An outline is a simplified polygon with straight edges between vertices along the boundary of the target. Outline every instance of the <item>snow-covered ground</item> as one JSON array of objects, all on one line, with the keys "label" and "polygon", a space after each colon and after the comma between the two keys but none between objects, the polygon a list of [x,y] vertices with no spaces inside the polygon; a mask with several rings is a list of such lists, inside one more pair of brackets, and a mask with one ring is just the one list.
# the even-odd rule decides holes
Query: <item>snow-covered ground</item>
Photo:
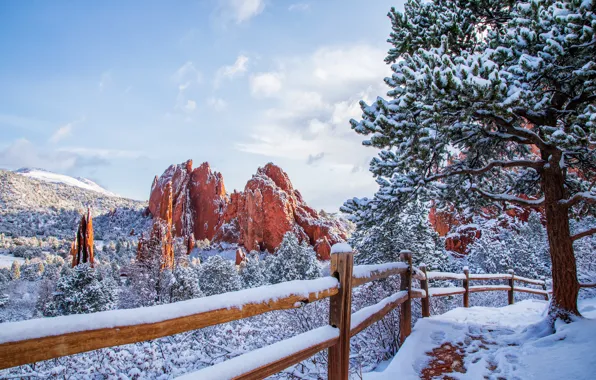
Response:
[{"label": "snow-covered ground", "polygon": [[476,307],[468,308],[458,308],[441,315],[418,320],[411,334],[396,356],[384,370],[365,374],[364,379],[373,380],[398,379],[419,379],[421,371],[425,368],[431,359],[426,353],[447,343],[456,348],[462,354],[464,371],[456,371],[444,374],[451,378],[462,379],[568,379],[581,380],[596,379],[596,299],[580,301],[580,310],[585,318],[569,324],[560,323],[556,325],[556,331],[554,335],[545,321],[546,301],[527,300],[501,308]]},{"label": "snow-covered ground", "polygon": [[16,257],[12,255],[2,254],[0,254],[0,268],[9,268],[12,266],[12,262],[14,261],[18,261],[22,264],[24,263],[24,259],[19,257]]},{"label": "snow-covered ground", "polygon": [[23,169],[16,170],[15,173],[31,178],[37,179],[42,181],[54,183],[60,183],[81,188],[84,189],[98,192],[110,196],[119,196],[105,189],[96,183],[88,179],[79,177],[77,178],[40,169],[22,168]]}]

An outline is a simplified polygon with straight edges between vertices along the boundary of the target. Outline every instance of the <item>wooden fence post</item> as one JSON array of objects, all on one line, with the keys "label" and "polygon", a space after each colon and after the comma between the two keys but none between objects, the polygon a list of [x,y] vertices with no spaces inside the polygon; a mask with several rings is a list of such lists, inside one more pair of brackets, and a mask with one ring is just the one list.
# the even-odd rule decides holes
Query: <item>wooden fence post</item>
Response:
[{"label": "wooden fence post", "polygon": [[510,305],[514,304],[515,300],[514,299],[514,271],[513,269],[509,269],[508,272],[511,276],[512,277],[508,280],[510,289],[508,292],[508,304]]},{"label": "wooden fence post", "polygon": [[463,296],[463,299],[464,307],[468,308],[469,306],[469,269],[466,265],[463,269],[464,275],[465,275],[465,279],[463,281],[463,286],[465,290],[465,292]]},{"label": "wooden fence post", "polygon": [[400,331],[399,344],[402,345],[411,332],[411,295],[412,273],[412,252],[404,250],[400,252],[400,259],[408,264],[408,268],[407,272],[401,275],[400,290],[408,290],[408,299],[401,304],[400,327]]},{"label": "wooden fence post", "polygon": [[329,324],[339,329],[339,339],[337,344],[329,348],[328,353],[328,379],[333,380],[347,380],[349,375],[349,369],[351,313],[352,282],[353,262],[353,252],[347,253],[331,253],[330,274],[339,279],[339,292],[330,298],[330,305]]},{"label": "wooden fence post", "polygon": [[420,281],[420,285],[423,291],[424,290],[426,294],[426,296],[425,297],[421,299],[421,303],[422,315],[424,317],[430,317],[430,296],[428,287],[428,283],[426,265],[424,264],[420,264],[419,268],[423,273],[425,277],[425,279]]},{"label": "wooden fence post", "polygon": [[549,299],[549,298],[546,285],[546,280],[545,276],[541,276],[540,279],[543,281],[542,288],[545,292],[547,292],[544,297],[547,302]]}]

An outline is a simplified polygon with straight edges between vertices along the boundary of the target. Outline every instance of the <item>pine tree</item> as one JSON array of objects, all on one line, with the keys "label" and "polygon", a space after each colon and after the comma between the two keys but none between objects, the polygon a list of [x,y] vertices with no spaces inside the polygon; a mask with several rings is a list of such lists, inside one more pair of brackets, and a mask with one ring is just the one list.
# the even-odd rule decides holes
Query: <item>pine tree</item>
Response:
[{"label": "pine tree", "polygon": [[11,276],[13,280],[16,280],[20,279],[21,276],[21,272],[20,267],[21,267],[20,263],[16,260],[12,262],[11,269]]},{"label": "pine tree", "polygon": [[252,288],[261,286],[267,283],[265,272],[264,262],[260,260],[258,252],[252,250],[244,262],[240,269],[240,274],[242,279],[243,287],[246,288]]},{"label": "pine tree", "polygon": [[443,241],[434,230],[428,220],[428,207],[418,203],[411,203],[406,205],[401,212],[391,215],[386,215],[382,220],[375,220],[376,223],[372,223],[367,219],[361,219],[355,214],[352,219],[357,223],[357,229],[349,241],[358,253],[355,257],[356,264],[378,264],[399,261],[400,252],[405,249],[411,250],[413,254],[413,261],[416,266],[424,262],[430,270],[448,271],[450,267],[450,257],[445,250]]},{"label": "pine tree", "polygon": [[174,302],[196,298],[202,297],[203,293],[199,285],[199,277],[197,271],[191,267],[178,265],[173,272],[175,279],[175,283],[172,287],[172,302]]},{"label": "pine tree", "polygon": [[546,234],[546,229],[542,226],[540,216],[537,212],[532,212],[526,224],[508,216],[508,222],[504,225],[496,225],[492,223],[481,229],[481,237],[473,242],[469,248],[470,252],[465,259],[472,273],[505,273],[509,269],[513,269],[517,275],[532,278],[539,278],[547,275],[551,272],[550,258],[548,252],[548,240]]},{"label": "pine tree", "polygon": [[205,294],[207,296],[240,290],[242,288],[242,284],[240,276],[233,262],[225,259],[218,255],[210,256],[201,266],[199,280],[200,278],[201,288]]},{"label": "pine tree", "polygon": [[304,241],[301,245],[296,236],[291,232],[287,232],[282,241],[272,256],[268,257],[266,261],[268,281],[272,284],[295,280],[299,280],[314,279],[320,277],[321,273],[315,252],[309,244]]},{"label": "pine tree", "polygon": [[[392,31],[389,42],[393,45],[385,61],[392,64],[393,75],[385,80],[389,87],[388,100],[380,98],[371,105],[360,102],[363,112],[362,121],[351,120],[352,127],[357,133],[368,136],[363,144],[382,150],[371,163],[370,170],[377,179],[379,189],[374,199],[366,204],[379,212],[391,213],[410,200],[436,200],[439,207],[455,207],[463,212],[490,208],[497,213],[504,203],[544,208],[552,264],[553,296],[549,313],[553,320],[558,316],[569,321],[571,313],[578,315],[577,300],[579,288],[572,242],[585,234],[570,235],[568,214],[578,206],[596,203],[596,192],[591,185],[595,178],[596,157],[593,152],[596,135],[596,77],[595,2],[575,0],[565,1],[543,0],[528,2],[489,0],[428,1],[408,0],[404,13],[390,10]],[[346,211],[365,212],[357,200],[344,205]]]},{"label": "pine tree", "polygon": [[53,305],[48,305],[47,309],[58,315],[82,314],[114,309],[117,299],[116,285],[111,278],[101,278],[96,270],[90,267],[89,263],[84,263],[64,272],[57,283],[52,301]]}]

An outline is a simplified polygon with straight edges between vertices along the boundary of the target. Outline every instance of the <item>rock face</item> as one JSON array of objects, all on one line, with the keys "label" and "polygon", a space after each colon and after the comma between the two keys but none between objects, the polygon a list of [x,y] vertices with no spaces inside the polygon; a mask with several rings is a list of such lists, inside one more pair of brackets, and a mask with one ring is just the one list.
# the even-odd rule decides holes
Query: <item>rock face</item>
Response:
[{"label": "rock face", "polygon": [[149,212],[154,216],[159,215],[163,202],[164,189],[169,183],[172,189],[173,213],[173,235],[187,237],[193,234],[195,239],[207,239],[212,240],[220,221],[227,199],[223,178],[220,173],[212,172],[208,163],[204,163],[196,169],[192,170],[192,159],[180,165],[172,165],[159,177],[155,177],[151,190],[149,202]]},{"label": "rock face", "polygon": [[161,177],[155,179],[152,187],[149,205],[149,211],[154,217],[159,214],[162,207],[163,189],[168,183],[172,186],[174,235],[179,236],[193,236],[197,239],[208,239],[215,242],[237,243],[247,251],[256,250],[266,250],[272,253],[281,242],[285,233],[292,230],[301,241],[306,241],[314,247],[320,259],[325,260],[329,259],[331,245],[346,239],[345,229],[338,221],[320,216],[318,212],[306,205],[299,191],[294,188],[287,174],[279,167],[271,163],[259,169],[247,183],[243,192],[234,192],[228,196],[226,192],[222,175],[211,171],[207,162],[192,171],[192,161],[183,164],[170,166]]},{"label": "rock face", "polygon": [[74,267],[82,263],[89,263],[92,268],[94,265],[94,239],[92,219],[90,209],[88,209],[87,214],[82,216],[75,239],[71,245],[72,267]]},{"label": "rock face", "polygon": [[[429,214],[429,219],[430,223],[438,234],[445,237],[445,249],[464,255],[468,253],[468,246],[481,236],[481,232],[475,224],[469,224],[471,220],[467,220],[459,215],[455,211],[449,212],[438,212],[435,207],[432,207]],[[505,214],[523,222],[527,222],[531,212],[536,211],[542,213],[542,209],[538,208],[533,208],[511,207],[505,211]],[[500,216],[493,211],[487,209],[482,211],[485,217],[497,219]],[[498,223],[504,227],[505,220]]]},{"label": "rock face", "polygon": [[173,216],[174,205],[173,200],[173,190],[171,182],[167,182],[164,187],[158,202],[159,206],[159,214],[154,215],[154,221],[149,237],[144,236],[139,239],[137,251],[137,260],[141,262],[151,262],[159,259],[160,269],[172,269],[174,265],[173,235],[172,230],[174,229]]}]

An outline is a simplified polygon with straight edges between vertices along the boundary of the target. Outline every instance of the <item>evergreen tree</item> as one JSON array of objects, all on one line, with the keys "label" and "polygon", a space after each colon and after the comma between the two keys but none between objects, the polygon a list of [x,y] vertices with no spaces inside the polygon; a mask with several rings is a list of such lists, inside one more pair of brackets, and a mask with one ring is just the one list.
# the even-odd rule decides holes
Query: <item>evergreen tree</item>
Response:
[{"label": "evergreen tree", "polygon": [[378,264],[399,261],[400,252],[405,249],[411,250],[413,254],[413,261],[416,266],[424,262],[429,270],[447,271],[450,267],[450,257],[445,250],[443,241],[429,223],[428,216],[428,207],[418,203],[410,203],[399,213],[390,215],[375,224],[367,224],[365,220],[354,219],[357,224],[357,230],[352,236],[350,242],[358,253],[355,257],[356,264]]},{"label": "evergreen tree", "polygon": [[171,302],[174,302],[196,298],[202,297],[203,294],[199,285],[199,277],[197,271],[189,266],[184,266],[178,265],[173,272],[175,280],[171,290],[172,296]]},{"label": "evergreen tree", "polygon": [[247,258],[243,263],[240,269],[240,274],[242,279],[243,287],[246,288],[252,288],[261,286],[267,283],[265,272],[264,262],[260,260],[258,252],[252,251]]},{"label": "evergreen tree", "polygon": [[542,226],[539,213],[534,212],[529,215],[528,223],[524,223],[509,217],[508,223],[501,225],[496,225],[492,223],[486,228],[481,228],[481,237],[473,242],[469,248],[470,253],[465,257],[472,273],[505,273],[509,269],[513,269],[517,275],[532,278],[538,278],[549,275],[551,268],[548,250],[548,240],[546,234],[546,229]]},{"label": "evergreen tree", "polygon": [[312,279],[318,278],[321,274],[320,267],[317,260],[315,251],[308,243],[304,242],[300,244],[296,236],[291,232],[287,232],[284,237],[281,243],[273,255],[267,258],[267,274],[269,283],[274,284],[288,281]]},{"label": "evergreen tree", "polygon": [[112,278],[101,278],[96,270],[92,268],[86,263],[79,265],[63,274],[57,283],[52,301],[53,305],[48,305],[47,309],[58,315],[82,314],[108,310],[114,308],[117,300],[116,286]]},{"label": "evergreen tree", "polygon": [[391,9],[392,32],[389,41],[393,45],[385,61],[392,64],[393,75],[385,80],[389,87],[388,100],[380,98],[371,105],[360,102],[363,112],[362,121],[351,120],[352,127],[357,133],[368,136],[363,144],[382,150],[371,163],[370,170],[377,179],[379,190],[366,211],[356,199],[344,204],[344,211],[370,214],[393,213],[404,203],[416,199],[437,201],[439,207],[455,207],[461,211],[492,209],[498,213],[503,204],[514,204],[526,207],[544,207],[552,266],[553,289],[550,317],[570,320],[570,314],[579,314],[577,307],[578,283],[572,242],[584,234],[570,235],[568,214],[577,206],[596,203],[596,191],[591,185],[596,177],[594,148],[596,103],[596,47],[594,30],[596,4],[592,1],[570,0],[566,1],[538,0],[532,2],[491,0],[426,1],[408,0],[403,14]]},{"label": "evergreen tree", "polygon": [[242,288],[242,284],[240,276],[233,262],[225,259],[218,255],[215,255],[208,258],[200,267],[200,278],[201,288],[205,294],[207,296],[240,290]]},{"label": "evergreen tree", "polygon": [[11,269],[11,276],[13,280],[17,280],[20,279],[21,275],[21,269],[20,271],[21,266],[19,262],[16,260],[12,262]]}]

